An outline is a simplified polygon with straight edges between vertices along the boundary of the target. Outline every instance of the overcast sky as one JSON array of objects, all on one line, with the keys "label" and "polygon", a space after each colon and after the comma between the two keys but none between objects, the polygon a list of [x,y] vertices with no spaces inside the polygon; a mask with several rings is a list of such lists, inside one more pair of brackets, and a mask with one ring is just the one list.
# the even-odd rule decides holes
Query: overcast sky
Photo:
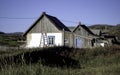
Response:
[{"label": "overcast sky", "polygon": [[77,26],[78,22],[80,22],[83,24],[89,25],[98,24],[108,24],[113,25],[120,24],[120,0],[0,0],[0,31],[7,32],[25,32],[33,23],[33,22],[37,20],[37,19],[41,14],[41,13],[45,11],[48,14],[56,17],[62,21],[66,26]]}]

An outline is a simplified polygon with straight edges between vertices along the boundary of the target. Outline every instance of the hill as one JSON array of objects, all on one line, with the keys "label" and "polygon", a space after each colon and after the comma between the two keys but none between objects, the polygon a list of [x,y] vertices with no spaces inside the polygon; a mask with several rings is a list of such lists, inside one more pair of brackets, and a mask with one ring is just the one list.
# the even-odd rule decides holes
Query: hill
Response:
[{"label": "hill", "polygon": [[0,37],[0,45],[13,46],[18,46],[18,45],[17,41],[20,40],[24,40],[25,39],[22,35],[24,34],[22,32],[8,33],[1,32]]},{"label": "hill", "polygon": [[[97,29],[102,30],[103,33],[108,33],[106,34],[117,36],[120,41],[120,24],[115,25],[101,24],[94,24],[96,25],[92,25],[88,26],[88,28],[93,29]],[[72,31],[76,28],[73,26],[69,26],[71,27],[67,27]]]},{"label": "hill", "polygon": [[111,25],[101,24],[95,24],[97,25],[92,25],[88,27],[91,29],[98,29],[103,30],[101,31],[109,34],[109,35],[113,35],[118,37],[119,41],[120,39],[120,24],[114,25],[115,26]]},{"label": "hill", "polygon": [[5,34],[5,33],[0,31],[0,34]]},{"label": "hill", "polygon": [[111,28],[110,28],[108,33],[113,35],[117,36],[120,41],[120,25],[117,25],[115,26]]},{"label": "hill", "polygon": [[89,28],[94,29],[102,29],[100,30],[110,29],[111,27],[115,27],[113,25],[101,24],[96,24],[94,25],[88,26]]},{"label": "hill", "polygon": [[76,28],[73,26],[69,26],[71,27],[67,27],[72,31]]}]

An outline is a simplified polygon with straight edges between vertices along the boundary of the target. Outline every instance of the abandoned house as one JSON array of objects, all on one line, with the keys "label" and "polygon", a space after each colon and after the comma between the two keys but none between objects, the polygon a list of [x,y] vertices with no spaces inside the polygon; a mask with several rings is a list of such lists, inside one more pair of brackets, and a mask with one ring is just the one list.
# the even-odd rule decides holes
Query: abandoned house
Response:
[{"label": "abandoned house", "polygon": [[102,34],[100,30],[91,30],[87,27],[84,24],[83,26],[80,22],[79,24],[73,31],[69,30],[69,28],[65,26],[61,21],[60,23],[60,20],[53,16],[49,15],[44,12],[42,14],[24,34],[24,35],[26,38],[26,47],[28,48],[39,47],[43,47],[60,46],[65,46],[77,48],[89,48],[102,46],[104,47],[106,43],[111,43],[111,40],[106,38],[101,35]]},{"label": "abandoned house", "polygon": [[95,35],[94,34],[94,33],[89,30],[85,25],[81,25],[79,22],[79,24],[73,31],[74,37],[75,41],[74,39],[75,44],[75,48],[82,48],[80,47],[87,48],[95,46],[94,45],[94,39],[95,39],[99,38]]},{"label": "abandoned house", "polygon": [[44,12],[42,14],[34,24],[25,32],[24,36],[26,36],[26,42],[27,40],[26,45],[26,47],[31,47],[29,48],[34,47],[39,47],[54,46],[67,46],[71,47],[73,46],[72,41],[73,43],[72,36],[72,32],[61,22],[55,17],[49,15]]}]

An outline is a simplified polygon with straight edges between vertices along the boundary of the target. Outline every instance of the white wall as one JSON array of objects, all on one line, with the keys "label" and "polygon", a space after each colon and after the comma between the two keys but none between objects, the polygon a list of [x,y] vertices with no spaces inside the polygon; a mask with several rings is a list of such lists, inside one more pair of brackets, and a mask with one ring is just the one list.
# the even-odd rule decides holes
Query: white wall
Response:
[{"label": "white wall", "polygon": [[[32,34],[27,34],[29,35],[27,39],[27,43],[26,47],[31,48],[35,47],[43,47],[43,44],[41,44],[41,46],[40,45],[41,37],[41,33],[30,33]],[[47,33],[47,36],[55,36],[55,45],[58,46],[62,46],[62,33]]]},{"label": "white wall", "polygon": [[32,34],[28,34],[27,39],[27,46],[25,46],[31,48],[34,47],[39,47],[40,43],[41,35],[41,33],[30,33]]},{"label": "white wall", "polygon": [[62,46],[62,33],[47,33],[47,36],[55,36],[55,45],[58,46]]}]

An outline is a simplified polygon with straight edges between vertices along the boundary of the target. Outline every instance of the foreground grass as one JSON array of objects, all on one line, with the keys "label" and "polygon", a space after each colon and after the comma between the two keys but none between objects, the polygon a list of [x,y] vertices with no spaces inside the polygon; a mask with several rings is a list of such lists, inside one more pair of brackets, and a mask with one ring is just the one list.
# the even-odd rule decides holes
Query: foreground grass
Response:
[{"label": "foreground grass", "polygon": [[[0,70],[0,75],[119,75],[120,73],[120,47],[118,46],[114,46],[110,47],[103,48],[87,49],[80,49],[66,48],[62,47],[52,48],[48,48],[51,50],[46,50],[46,52],[43,51],[44,55],[47,53],[49,53],[48,56],[55,53],[60,56],[64,57],[62,61],[59,57],[58,59],[60,63],[61,62],[65,61],[64,62],[62,66],[57,64],[58,62],[55,61],[57,60],[55,59],[51,61],[54,62],[56,63],[51,65],[51,64],[50,60],[46,65],[45,63],[46,59],[38,59],[40,60],[34,63],[33,64],[30,60],[31,63],[27,63],[22,61],[22,63],[20,64],[16,63],[12,61],[11,61],[12,63],[10,64],[9,65],[7,61],[11,62],[10,61],[5,59],[6,60],[4,66],[0,65],[3,67]],[[8,56],[3,54],[4,57],[16,56],[21,54],[22,53],[27,54],[27,53],[31,54],[30,58],[31,56],[32,58],[32,54],[37,54],[34,52],[40,53],[39,49],[34,49],[36,50],[28,51],[30,50],[24,52],[20,51],[14,53],[10,53]],[[71,66],[67,67],[68,62],[67,64],[65,59],[67,58],[65,57],[69,58],[73,59],[71,60],[75,60],[79,61],[79,65],[77,64],[78,67],[75,67]],[[56,48],[58,51],[56,52]],[[2,58],[3,59],[1,56],[0,59]],[[41,61],[44,60],[44,62]],[[22,57],[24,58],[26,57]],[[27,59],[23,59],[25,60]],[[47,58],[49,59],[48,57]]]},{"label": "foreground grass", "polygon": [[31,64],[33,65],[24,65],[17,67],[10,67],[1,71],[0,74],[1,75],[119,75],[120,73],[120,64],[116,65],[117,64],[113,64],[108,66],[104,66],[93,68],[94,67],[89,67],[82,69],[78,69],[66,68],[62,69],[64,68],[55,67],[51,68],[53,67],[44,66],[40,64],[33,64],[35,65]]}]

